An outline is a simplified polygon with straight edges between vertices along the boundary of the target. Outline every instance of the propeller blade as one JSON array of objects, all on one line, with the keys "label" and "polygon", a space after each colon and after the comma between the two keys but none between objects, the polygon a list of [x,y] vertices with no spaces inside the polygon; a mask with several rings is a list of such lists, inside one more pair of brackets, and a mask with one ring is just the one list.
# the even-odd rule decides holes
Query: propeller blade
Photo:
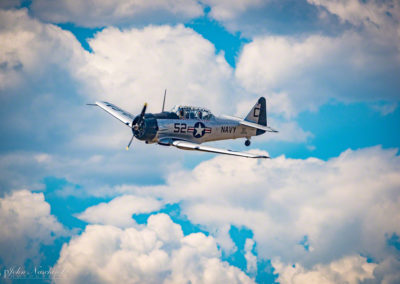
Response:
[{"label": "propeller blade", "polygon": [[129,150],[129,148],[134,138],[134,136],[133,134],[126,148],[126,150]]},{"label": "propeller blade", "polygon": [[164,112],[165,102],[167,89],[165,89],[163,103],[162,108],[162,112]]},{"label": "propeller blade", "polygon": [[147,107],[147,103],[145,103],[140,115],[141,118],[143,118]]}]

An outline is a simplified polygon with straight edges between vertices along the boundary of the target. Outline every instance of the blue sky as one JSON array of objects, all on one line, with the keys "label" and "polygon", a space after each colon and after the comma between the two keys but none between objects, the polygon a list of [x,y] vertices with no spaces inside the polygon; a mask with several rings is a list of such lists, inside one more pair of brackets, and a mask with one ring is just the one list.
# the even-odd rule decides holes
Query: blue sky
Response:
[{"label": "blue sky", "polygon": [[[399,225],[400,191],[399,123],[400,73],[400,5],[395,1],[290,1],[154,1],[120,2],[109,5],[100,1],[91,2],[36,0],[32,1],[5,1],[0,6],[0,119],[1,138],[0,149],[0,225],[0,272],[3,277],[12,268],[22,267],[33,277],[35,266],[62,272],[61,277],[52,279],[60,283],[103,282],[185,282],[308,283],[312,280],[349,283],[395,283],[400,281]],[[268,106],[268,124],[280,132],[253,138],[252,148],[268,152],[273,159],[258,161],[182,151],[135,141],[131,150],[125,151],[131,133],[117,121],[85,103],[106,99],[133,113],[138,113],[145,101],[149,103],[149,113],[161,110],[163,90],[168,89],[167,108],[177,104],[192,104],[207,107],[215,113],[244,116],[260,96],[266,97]],[[220,147],[246,151],[243,140],[215,142]]]}]

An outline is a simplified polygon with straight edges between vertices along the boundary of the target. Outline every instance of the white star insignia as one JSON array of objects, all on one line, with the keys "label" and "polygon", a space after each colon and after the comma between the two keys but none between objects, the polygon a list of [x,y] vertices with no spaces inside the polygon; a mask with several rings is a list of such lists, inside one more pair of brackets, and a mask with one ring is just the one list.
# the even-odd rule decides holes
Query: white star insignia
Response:
[{"label": "white star insignia", "polygon": [[195,136],[200,135],[202,135],[202,131],[204,130],[200,124],[199,126],[195,128],[196,133]]}]

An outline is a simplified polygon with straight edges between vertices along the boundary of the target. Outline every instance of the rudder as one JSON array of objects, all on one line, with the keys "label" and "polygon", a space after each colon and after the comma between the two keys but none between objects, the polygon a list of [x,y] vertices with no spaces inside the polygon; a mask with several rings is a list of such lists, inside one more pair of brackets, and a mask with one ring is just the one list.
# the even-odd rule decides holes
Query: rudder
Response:
[{"label": "rudder", "polygon": [[267,127],[266,105],[266,101],[264,97],[260,97],[256,104],[253,107],[246,117],[245,120],[259,124]]}]

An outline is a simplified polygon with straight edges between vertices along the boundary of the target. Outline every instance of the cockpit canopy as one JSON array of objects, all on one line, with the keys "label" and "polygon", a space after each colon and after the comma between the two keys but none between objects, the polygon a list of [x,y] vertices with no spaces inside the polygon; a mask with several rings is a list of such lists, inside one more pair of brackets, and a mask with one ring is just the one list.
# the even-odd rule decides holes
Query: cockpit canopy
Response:
[{"label": "cockpit canopy", "polygon": [[199,107],[187,106],[174,106],[171,112],[173,112],[177,114],[179,118],[184,119],[194,119],[207,120],[214,119],[214,115],[208,110],[204,108]]}]

